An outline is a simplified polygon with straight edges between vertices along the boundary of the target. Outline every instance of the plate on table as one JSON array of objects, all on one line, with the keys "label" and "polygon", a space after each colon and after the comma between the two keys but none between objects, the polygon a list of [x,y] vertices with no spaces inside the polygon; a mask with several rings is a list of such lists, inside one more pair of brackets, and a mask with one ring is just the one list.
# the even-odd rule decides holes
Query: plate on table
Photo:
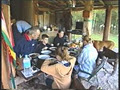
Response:
[{"label": "plate on table", "polygon": [[41,59],[45,60],[46,59],[50,58],[50,56],[48,55],[39,55],[38,58]]},{"label": "plate on table", "polygon": [[51,47],[48,49],[55,51],[57,47]]},{"label": "plate on table", "polygon": [[47,58],[47,60],[56,60],[56,58],[50,57],[51,58]]},{"label": "plate on table", "polygon": [[44,50],[42,51],[41,52],[41,53],[47,55],[51,53],[51,51],[49,50]]},{"label": "plate on table", "polygon": [[28,57],[35,58],[37,57],[41,54],[37,53],[32,53],[28,55],[30,56]]}]

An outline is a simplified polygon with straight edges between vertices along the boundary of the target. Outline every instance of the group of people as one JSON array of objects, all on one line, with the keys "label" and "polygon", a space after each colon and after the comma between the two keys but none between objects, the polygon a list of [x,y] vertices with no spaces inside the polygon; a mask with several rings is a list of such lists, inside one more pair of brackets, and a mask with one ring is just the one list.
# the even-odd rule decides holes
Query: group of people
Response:
[{"label": "group of people", "polygon": [[[52,46],[49,43],[48,45],[49,36],[47,34],[43,34],[42,37],[41,41],[40,39],[39,41],[40,35],[40,31],[38,27],[36,26],[32,27],[30,24],[25,21],[19,20],[21,21],[17,21],[13,24],[12,25],[13,34],[15,45],[14,50],[16,53],[18,58],[20,56],[24,57],[25,55],[29,55],[31,53],[42,53],[40,52],[44,49],[47,49]],[[63,30],[59,30],[57,36],[54,38],[53,43],[53,44],[56,48],[56,46],[60,46],[65,45],[63,44],[67,41],[66,40],[64,36],[64,32]]]},{"label": "group of people", "polygon": [[[97,50],[94,47],[92,43],[92,41],[90,37],[86,35],[87,36],[83,36],[83,43],[84,45],[82,50],[78,57],[79,58],[76,58],[72,56],[70,56],[68,51],[68,47],[65,47],[64,44],[66,41],[64,36],[64,32],[63,30],[59,30],[57,36],[54,38],[53,43],[56,48],[57,46],[56,53],[56,60],[45,60],[42,65],[40,70],[47,74],[52,76],[53,78],[54,79],[47,78],[46,80],[46,84],[49,88],[56,89],[67,89],[70,87],[71,83],[71,76],[73,71],[77,72],[77,74],[78,76],[86,78],[90,76],[88,75],[87,75],[79,71],[80,70],[87,71],[85,72],[91,73],[94,69],[96,64],[96,60],[98,56]],[[19,30],[22,31],[26,31],[22,34],[22,38],[19,39],[15,45],[14,50],[19,58],[20,54],[21,55],[24,57],[25,55],[29,55],[31,53],[39,53],[44,49],[46,49],[52,46],[49,44],[48,43],[49,36],[45,34],[42,35],[42,39],[39,41],[38,39],[40,35],[40,31],[39,28],[35,27],[30,27],[25,30]],[[78,65],[75,65],[76,62],[78,62]],[[19,29],[18,27],[16,30]],[[17,26],[17,23],[16,24]]]}]

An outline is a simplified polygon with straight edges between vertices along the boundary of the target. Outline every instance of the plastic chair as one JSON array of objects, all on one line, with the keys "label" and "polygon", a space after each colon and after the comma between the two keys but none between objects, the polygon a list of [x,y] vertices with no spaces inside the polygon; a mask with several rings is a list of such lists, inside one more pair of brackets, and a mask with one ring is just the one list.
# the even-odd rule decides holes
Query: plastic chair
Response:
[{"label": "plastic chair", "polygon": [[90,73],[80,70],[79,71],[84,73],[90,75],[88,78],[84,78],[79,76],[78,75],[79,79],[83,79],[89,82],[90,83],[89,80],[90,82],[90,79],[94,77],[95,75],[98,83],[97,73],[103,68],[104,70],[104,66],[105,62],[107,62],[108,57],[107,59],[104,55],[103,57],[100,64],[97,66],[96,67],[92,73]]}]

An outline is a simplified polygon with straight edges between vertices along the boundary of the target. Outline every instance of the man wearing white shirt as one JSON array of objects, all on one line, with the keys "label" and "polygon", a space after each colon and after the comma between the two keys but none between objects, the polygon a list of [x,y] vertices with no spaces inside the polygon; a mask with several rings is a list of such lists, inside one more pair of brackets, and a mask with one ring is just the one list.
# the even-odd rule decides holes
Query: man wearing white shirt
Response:
[{"label": "man wearing white shirt", "polygon": [[83,49],[78,57],[78,65],[77,65],[73,68],[77,71],[78,75],[79,76],[84,78],[88,78],[89,76],[89,75],[79,71],[80,70],[90,73],[92,73],[92,72],[96,65],[96,60],[98,56],[98,52],[97,51],[94,47],[92,43],[91,38],[88,38],[90,37],[86,35],[86,36],[83,37],[83,42],[84,46]]}]

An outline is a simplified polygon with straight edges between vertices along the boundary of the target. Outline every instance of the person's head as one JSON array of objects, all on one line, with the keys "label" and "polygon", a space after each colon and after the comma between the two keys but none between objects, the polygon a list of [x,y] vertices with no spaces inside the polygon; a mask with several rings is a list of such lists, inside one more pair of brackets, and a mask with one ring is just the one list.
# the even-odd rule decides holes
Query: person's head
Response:
[{"label": "person's head", "polygon": [[49,36],[47,34],[43,34],[42,37],[42,42],[45,44],[49,43],[48,42]]},{"label": "person's head", "polygon": [[83,39],[83,45],[87,45],[89,42],[90,44],[92,40],[91,39],[88,35],[84,35],[86,36],[83,36],[82,41]]},{"label": "person's head", "polygon": [[62,38],[64,35],[64,30],[59,30],[58,33],[59,38]]},{"label": "person's head", "polygon": [[56,50],[56,56],[57,60],[61,61],[64,60],[68,61],[69,59],[69,57],[68,48],[63,46],[59,46]]},{"label": "person's head", "polygon": [[33,27],[29,28],[26,32],[26,34],[28,34],[30,38],[35,40],[38,39],[39,35],[40,37],[40,31],[38,27]]}]

